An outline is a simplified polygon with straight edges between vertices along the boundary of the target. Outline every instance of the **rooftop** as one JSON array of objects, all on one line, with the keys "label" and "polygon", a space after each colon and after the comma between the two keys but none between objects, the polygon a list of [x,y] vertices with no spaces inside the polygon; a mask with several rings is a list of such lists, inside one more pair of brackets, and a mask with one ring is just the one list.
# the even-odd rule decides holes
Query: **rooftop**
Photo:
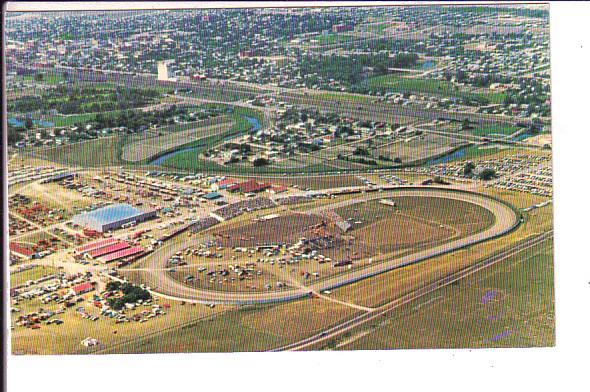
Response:
[{"label": "rooftop", "polygon": [[115,204],[77,215],[73,218],[74,220],[78,219],[82,219],[85,221],[92,220],[104,225],[124,219],[134,217],[145,213],[146,212],[128,204]]}]

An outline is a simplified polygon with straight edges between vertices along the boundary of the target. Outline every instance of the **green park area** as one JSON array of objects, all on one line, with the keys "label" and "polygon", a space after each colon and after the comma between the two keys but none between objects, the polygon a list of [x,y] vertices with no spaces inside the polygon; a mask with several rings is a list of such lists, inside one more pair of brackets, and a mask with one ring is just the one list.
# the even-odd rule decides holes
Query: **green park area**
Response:
[{"label": "green park area", "polygon": [[490,103],[503,103],[506,94],[494,92],[488,92],[484,93],[478,92],[471,92],[464,87],[455,85],[449,81],[445,80],[403,77],[396,74],[387,74],[389,75],[376,76],[368,79],[368,87],[374,89],[380,89],[389,92],[411,93],[418,94],[431,94],[443,97],[452,97],[481,100]]}]

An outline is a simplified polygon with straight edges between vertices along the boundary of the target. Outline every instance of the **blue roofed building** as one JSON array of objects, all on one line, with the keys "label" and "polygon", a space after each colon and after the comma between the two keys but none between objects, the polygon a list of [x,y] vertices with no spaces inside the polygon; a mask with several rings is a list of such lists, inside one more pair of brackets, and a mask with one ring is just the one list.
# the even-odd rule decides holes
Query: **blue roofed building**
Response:
[{"label": "blue roofed building", "polygon": [[111,230],[117,229],[128,223],[134,222],[139,223],[147,220],[156,217],[156,210],[149,210],[145,211],[127,204],[115,204],[76,215],[72,218],[72,222],[86,228],[100,232],[105,232]]},{"label": "blue roofed building", "polygon": [[207,200],[214,200],[218,199],[222,197],[222,195],[217,192],[211,192],[204,195],[203,198]]}]

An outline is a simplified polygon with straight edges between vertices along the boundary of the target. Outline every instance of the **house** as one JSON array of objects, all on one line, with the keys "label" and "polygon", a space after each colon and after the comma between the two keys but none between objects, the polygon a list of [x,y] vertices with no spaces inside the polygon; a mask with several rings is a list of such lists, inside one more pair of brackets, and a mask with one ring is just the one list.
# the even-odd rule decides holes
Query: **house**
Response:
[{"label": "house", "polygon": [[90,282],[86,282],[78,285],[72,286],[70,289],[70,294],[75,295],[80,295],[91,291],[94,290],[94,284]]}]

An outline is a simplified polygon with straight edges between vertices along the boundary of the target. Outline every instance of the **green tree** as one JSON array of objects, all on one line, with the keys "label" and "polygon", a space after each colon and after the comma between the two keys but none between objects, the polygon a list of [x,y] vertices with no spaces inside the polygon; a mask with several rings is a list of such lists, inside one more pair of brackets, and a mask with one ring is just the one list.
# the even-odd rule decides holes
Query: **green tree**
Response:
[{"label": "green tree", "polygon": [[496,171],[493,169],[489,168],[485,168],[479,173],[478,177],[482,180],[487,181],[492,179],[496,177]]},{"label": "green tree", "polygon": [[267,165],[268,165],[269,161],[265,158],[260,157],[255,159],[254,158],[253,165],[255,167],[261,167]]},{"label": "green tree", "polygon": [[463,174],[468,177],[470,177],[473,173],[474,168],[475,170],[475,165],[473,162],[469,161],[465,163],[463,170]]}]

